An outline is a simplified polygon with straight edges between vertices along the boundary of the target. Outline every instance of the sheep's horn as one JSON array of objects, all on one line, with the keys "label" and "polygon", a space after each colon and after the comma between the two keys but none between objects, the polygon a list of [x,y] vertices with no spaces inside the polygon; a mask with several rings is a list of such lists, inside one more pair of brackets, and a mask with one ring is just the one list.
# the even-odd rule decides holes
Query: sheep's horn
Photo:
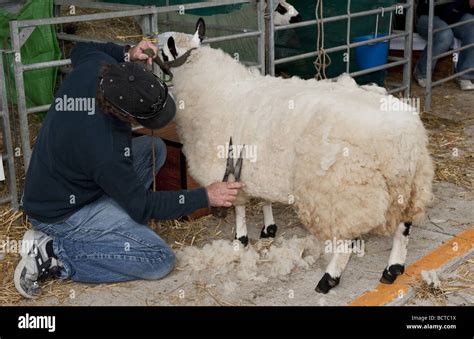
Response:
[{"label": "sheep's horn", "polygon": [[170,68],[173,67],[179,67],[185,63],[191,54],[192,51],[196,49],[197,48],[192,48],[182,55],[176,59],[172,61],[166,62],[166,63]]},{"label": "sheep's horn", "polygon": [[148,48],[143,51],[143,52],[148,55],[148,56],[153,58],[153,60],[160,68],[166,75],[170,76],[171,80],[173,77],[173,75],[171,71],[170,72],[170,67],[157,55],[155,55],[154,51],[150,48]]}]

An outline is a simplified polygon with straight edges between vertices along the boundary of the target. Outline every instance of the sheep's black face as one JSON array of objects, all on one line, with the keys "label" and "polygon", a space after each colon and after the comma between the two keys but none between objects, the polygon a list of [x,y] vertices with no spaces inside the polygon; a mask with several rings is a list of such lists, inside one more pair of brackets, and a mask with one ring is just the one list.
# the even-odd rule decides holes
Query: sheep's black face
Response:
[{"label": "sheep's black face", "polygon": [[297,23],[303,21],[303,16],[302,18],[301,14],[297,13],[299,14],[295,16],[290,19],[290,24],[293,23]]}]

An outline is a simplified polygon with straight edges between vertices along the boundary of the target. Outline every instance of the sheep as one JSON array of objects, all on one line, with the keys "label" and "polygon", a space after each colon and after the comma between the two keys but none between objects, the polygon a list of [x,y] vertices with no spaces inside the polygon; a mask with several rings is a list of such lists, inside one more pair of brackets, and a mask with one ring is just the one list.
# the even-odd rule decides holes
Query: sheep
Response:
[{"label": "sheep", "polygon": [[[176,33],[168,38],[167,46],[180,53],[167,58],[179,58],[183,51],[189,51],[187,59],[180,67],[174,69],[173,92],[177,99],[176,124],[191,175],[203,186],[222,179],[226,160],[219,151],[231,135],[235,145],[252,146],[257,149],[257,161],[244,160],[241,179],[246,185],[235,202],[236,218],[236,239],[246,239],[245,203],[251,197],[266,201],[293,205],[302,224],[320,240],[342,240],[356,244],[359,237],[368,233],[393,236],[393,245],[388,264],[382,274],[381,283],[393,283],[398,275],[403,274],[411,223],[420,221],[432,199],[433,164],[427,148],[427,134],[417,112],[409,105],[376,86],[358,86],[349,75],[342,75],[335,81],[303,80],[295,77],[288,79],[263,76],[239,63],[223,51],[200,45],[204,21],[198,21],[198,28],[194,36]],[[325,273],[316,286],[316,292],[325,293],[338,284],[352,251],[335,251]],[[264,218],[273,224],[270,205],[266,205]]]},{"label": "sheep", "polygon": [[300,13],[296,10],[294,6],[284,0],[273,0],[274,8],[273,18],[273,22],[275,26],[281,26],[299,22],[303,19]]}]

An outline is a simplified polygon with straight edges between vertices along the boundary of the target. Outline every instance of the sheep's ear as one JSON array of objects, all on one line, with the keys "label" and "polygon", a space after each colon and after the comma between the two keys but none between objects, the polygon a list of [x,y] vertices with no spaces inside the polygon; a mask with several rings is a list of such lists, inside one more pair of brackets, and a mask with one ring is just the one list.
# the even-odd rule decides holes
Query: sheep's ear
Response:
[{"label": "sheep's ear", "polygon": [[280,3],[279,3],[275,10],[275,12],[276,10],[279,14],[284,15],[289,11]]},{"label": "sheep's ear", "polygon": [[196,26],[196,32],[198,36],[201,43],[205,36],[206,27],[205,26],[205,22],[203,18],[199,18],[197,21]]},{"label": "sheep's ear", "polygon": [[176,59],[178,55],[176,47],[174,38],[172,36],[168,38],[167,44],[168,48],[174,59]]}]

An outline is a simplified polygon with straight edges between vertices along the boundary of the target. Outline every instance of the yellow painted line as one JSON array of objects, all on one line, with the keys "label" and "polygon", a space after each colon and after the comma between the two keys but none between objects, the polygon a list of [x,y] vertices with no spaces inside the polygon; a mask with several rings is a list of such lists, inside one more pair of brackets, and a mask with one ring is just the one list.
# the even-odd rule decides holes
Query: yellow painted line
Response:
[{"label": "yellow painted line", "polygon": [[382,306],[387,304],[408,293],[410,287],[420,276],[422,270],[428,270],[439,269],[451,261],[468,253],[474,246],[474,227],[471,227],[469,230],[462,232],[438,247],[428,254],[406,268],[404,274],[398,277],[393,284],[384,284],[380,283],[374,290],[369,291],[352,301],[348,306]]}]

